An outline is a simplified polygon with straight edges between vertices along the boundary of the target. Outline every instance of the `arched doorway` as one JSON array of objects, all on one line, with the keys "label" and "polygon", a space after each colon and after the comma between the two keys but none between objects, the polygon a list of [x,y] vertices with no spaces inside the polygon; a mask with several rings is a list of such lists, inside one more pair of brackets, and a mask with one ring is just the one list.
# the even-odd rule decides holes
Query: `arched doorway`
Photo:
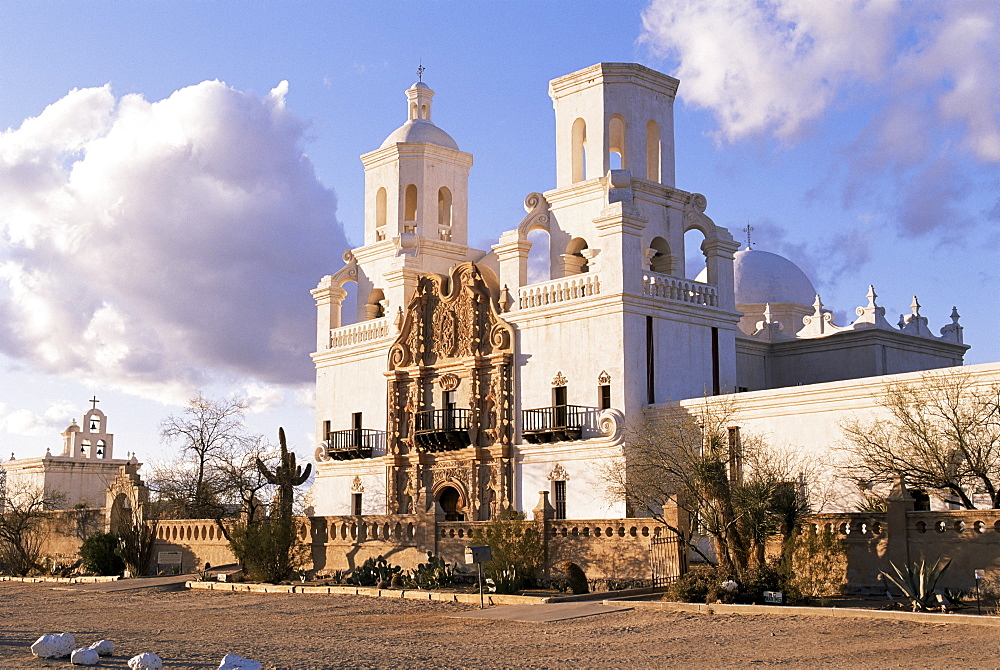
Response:
[{"label": "arched doorway", "polygon": [[462,503],[462,497],[458,489],[449,485],[445,485],[439,490],[437,496],[437,500],[445,514],[445,521],[465,521],[464,507]]},{"label": "arched doorway", "polygon": [[123,493],[119,493],[114,500],[110,510],[109,527],[110,532],[119,534],[132,524],[132,511],[130,502],[127,495]]}]

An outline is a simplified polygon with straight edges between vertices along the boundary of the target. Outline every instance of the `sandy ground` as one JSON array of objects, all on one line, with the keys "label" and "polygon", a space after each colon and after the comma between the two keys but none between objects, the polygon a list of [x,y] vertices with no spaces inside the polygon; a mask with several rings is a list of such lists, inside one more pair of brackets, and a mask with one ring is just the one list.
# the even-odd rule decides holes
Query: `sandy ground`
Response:
[{"label": "sandy ground", "polygon": [[952,624],[925,624],[891,621],[784,616],[702,615],[631,611],[551,623],[531,623],[450,618],[446,615],[471,608],[467,605],[338,595],[261,594],[201,591],[92,593],[53,590],[51,585],[4,582],[0,584],[0,669],[73,667],[66,661],[44,661],[30,656],[29,646],[41,633],[71,631],[81,646],[106,637],[116,644],[116,657],[102,660],[101,668],[125,668],[128,657],[147,650],[162,656],[166,668],[216,668],[227,651],[258,660],[268,669],[373,668],[720,668],[781,666],[788,668],[1000,668],[1000,628]]}]

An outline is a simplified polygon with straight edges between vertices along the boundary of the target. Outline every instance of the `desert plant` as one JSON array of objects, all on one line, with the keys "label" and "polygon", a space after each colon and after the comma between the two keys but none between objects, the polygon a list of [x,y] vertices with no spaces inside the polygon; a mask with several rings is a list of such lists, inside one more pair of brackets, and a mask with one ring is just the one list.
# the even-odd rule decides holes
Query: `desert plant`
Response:
[{"label": "desert plant", "polygon": [[230,530],[230,546],[251,580],[277,583],[287,578],[306,561],[309,548],[299,540],[299,525],[293,520],[273,519],[269,518],[250,523],[237,523]]},{"label": "desert plant", "polygon": [[498,593],[514,593],[531,582],[544,561],[544,549],[541,535],[533,522],[527,521],[521,512],[507,511],[487,523],[484,527],[476,529],[473,536],[474,541],[491,547],[492,560],[484,564],[485,574],[493,580]]},{"label": "desert plant", "polygon": [[829,531],[811,532],[807,529],[794,537],[788,563],[789,584],[806,598],[820,599],[839,594],[842,586],[846,583],[847,561],[847,552],[845,543],[834,533]]},{"label": "desert plant", "polygon": [[723,588],[722,583],[732,579],[732,572],[731,568],[712,565],[700,565],[692,568],[669,586],[666,595],[669,599],[684,602],[713,603],[717,601],[728,602],[736,602],[736,593]]},{"label": "desert plant", "polygon": [[889,564],[894,574],[882,571],[882,575],[900,589],[905,597],[909,600],[914,611],[925,611],[934,607],[934,594],[937,583],[950,564],[951,559],[943,560],[939,559],[931,566],[927,565],[926,560],[906,566],[902,569],[890,561]]},{"label": "desert plant", "polygon": [[119,575],[125,567],[125,562],[118,553],[119,537],[113,533],[97,533],[84,540],[79,550],[79,554],[83,562],[84,570],[99,575]]},{"label": "desert plant", "polygon": [[278,488],[276,509],[272,510],[272,516],[277,516],[283,519],[291,519],[294,499],[293,490],[307,480],[311,471],[311,464],[307,464],[304,470],[296,464],[296,455],[287,449],[286,440],[283,428],[279,427],[280,460],[272,473],[259,458],[255,459],[258,472],[270,483]]},{"label": "desert plant", "polygon": [[139,518],[134,517],[131,522],[119,528],[117,552],[124,562],[127,570],[134,576],[140,576],[145,574],[152,560],[153,552],[158,524],[156,520],[143,521]]},{"label": "desert plant", "polygon": [[376,586],[380,588],[386,588],[391,584],[395,575],[402,575],[402,567],[389,564],[382,555],[373,558],[369,558],[360,566],[354,570],[347,582],[360,586]]},{"label": "desert plant", "polygon": [[454,580],[454,574],[452,568],[440,557],[428,552],[427,554],[428,558],[427,562],[418,564],[412,575],[413,580],[418,588],[427,589],[432,589],[450,585]]},{"label": "desert plant", "polygon": [[567,573],[568,583],[568,587],[572,594],[585,594],[589,592],[589,587],[586,575],[580,566],[572,562],[565,562],[562,566],[563,570]]}]

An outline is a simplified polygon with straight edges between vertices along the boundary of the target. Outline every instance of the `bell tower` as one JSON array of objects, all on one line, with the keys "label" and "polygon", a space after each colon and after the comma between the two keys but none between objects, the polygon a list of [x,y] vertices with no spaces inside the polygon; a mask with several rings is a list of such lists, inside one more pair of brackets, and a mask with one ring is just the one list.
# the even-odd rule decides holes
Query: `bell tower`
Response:
[{"label": "bell tower", "polygon": [[609,170],[629,170],[633,179],[643,179],[671,187],[675,185],[673,121],[673,104],[679,81],[638,64],[600,63],[550,81],[549,92],[555,109],[556,129],[557,190],[577,183],[607,175]]},{"label": "bell tower", "polygon": [[432,106],[434,92],[425,82],[417,81],[406,91],[407,121],[388,136],[379,149],[360,156],[365,170],[365,245],[393,240],[400,249],[414,249],[424,240],[467,246],[468,174],[474,160],[470,154],[461,151],[449,134],[432,122]]}]

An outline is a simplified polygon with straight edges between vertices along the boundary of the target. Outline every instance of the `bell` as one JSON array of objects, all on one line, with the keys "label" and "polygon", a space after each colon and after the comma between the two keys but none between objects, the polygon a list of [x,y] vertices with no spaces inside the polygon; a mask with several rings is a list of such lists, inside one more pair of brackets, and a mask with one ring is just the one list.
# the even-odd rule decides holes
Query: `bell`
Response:
[{"label": "bell", "polygon": [[98,457],[102,457],[103,455],[103,450],[99,448],[96,453],[96,454]]},{"label": "bell", "polygon": [[91,431],[95,431],[98,430],[98,426],[96,420],[92,420],[91,422],[90,429]]}]

